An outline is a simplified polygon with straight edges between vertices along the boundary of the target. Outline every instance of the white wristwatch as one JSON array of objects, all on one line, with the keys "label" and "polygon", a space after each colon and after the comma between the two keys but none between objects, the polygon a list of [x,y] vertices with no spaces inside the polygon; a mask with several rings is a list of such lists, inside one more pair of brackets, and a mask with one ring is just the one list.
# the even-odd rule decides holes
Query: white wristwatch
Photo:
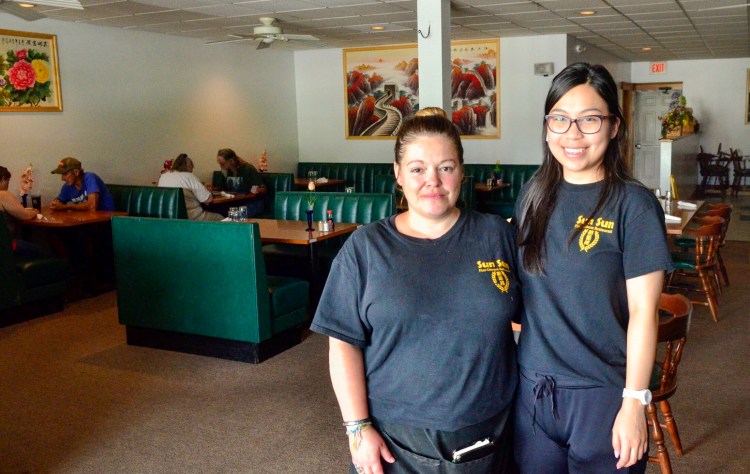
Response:
[{"label": "white wristwatch", "polygon": [[639,390],[633,390],[626,388],[623,389],[622,397],[634,398],[640,401],[643,406],[647,405],[651,402],[652,398],[652,394],[649,389]]}]

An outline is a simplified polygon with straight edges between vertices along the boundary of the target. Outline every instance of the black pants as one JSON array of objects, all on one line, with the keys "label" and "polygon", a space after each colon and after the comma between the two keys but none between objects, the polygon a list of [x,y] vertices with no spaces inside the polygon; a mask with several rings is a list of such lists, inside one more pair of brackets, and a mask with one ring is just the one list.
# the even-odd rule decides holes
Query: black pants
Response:
[{"label": "black pants", "polygon": [[[492,418],[483,422],[452,432],[428,429],[420,429],[373,420],[374,427],[380,434],[396,460],[393,464],[382,461],[385,474],[510,474],[516,472],[512,458],[512,428],[510,424],[510,408]],[[495,442],[495,450],[481,458],[471,461],[456,463],[451,462],[453,451],[469,446],[487,437]],[[354,467],[350,465],[350,474],[356,474]]]}]

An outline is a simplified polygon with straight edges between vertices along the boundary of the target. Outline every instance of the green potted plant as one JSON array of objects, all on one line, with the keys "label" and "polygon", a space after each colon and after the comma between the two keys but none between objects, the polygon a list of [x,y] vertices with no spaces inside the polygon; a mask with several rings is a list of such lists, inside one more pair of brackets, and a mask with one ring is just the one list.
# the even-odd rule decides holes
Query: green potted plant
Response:
[{"label": "green potted plant", "polygon": [[498,185],[502,184],[501,169],[500,162],[501,161],[497,160],[494,166],[493,170],[493,174],[494,180]]}]

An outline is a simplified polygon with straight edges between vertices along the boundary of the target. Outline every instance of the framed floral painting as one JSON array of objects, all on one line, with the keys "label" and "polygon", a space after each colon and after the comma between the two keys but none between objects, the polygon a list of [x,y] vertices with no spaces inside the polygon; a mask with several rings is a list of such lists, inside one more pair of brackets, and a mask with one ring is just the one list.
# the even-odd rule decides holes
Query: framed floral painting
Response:
[{"label": "framed floral painting", "polygon": [[[393,139],[401,124],[419,109],[418,45],[407,45],[370,48],[350,48],[342,50],[345,79],[346,139]],[[447,111],[464,138],[500,138],[499,93],[499,39],[460,41],[451,42],[451,110]]]},{"label": "framed floral painting", "polygon": [[0,29],[0,112],[32,112],[36,111],[49,112],[62,111],[62,104],[57,53],[56,35],[24,32]]}]

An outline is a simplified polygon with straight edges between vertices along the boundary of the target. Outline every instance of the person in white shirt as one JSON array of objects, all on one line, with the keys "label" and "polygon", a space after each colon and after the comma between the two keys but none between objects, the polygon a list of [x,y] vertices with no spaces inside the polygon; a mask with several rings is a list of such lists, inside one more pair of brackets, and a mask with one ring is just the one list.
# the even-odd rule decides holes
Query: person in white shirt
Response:
[{"label": "person in white shirt", "polygon": [[27,251],[33,254],[38,250],[35,245],[15,238],[18,230],[16,225],[17,221],[29,220],[35,218],[38,210],[29,208],[24,208],[15,196],[8,190],[11,174],[6,167],[0,166],[0,211],[6,214],[5,220],[11,235],[14,239],[12,243],[13,249],[17,254],[21,254]]},{"label": "person in white shirt", "polygon": [[209,203],[213,200],[213,196],[193,173],[194,165],[192,161],[187,155],[183,153],[174,160],[170,170],[162,174],[159,179],[158,186],[163,187],[176,187],[183,188],[188,218],[192,220],[219,221],[223,219],[223,215],[207,211],[200,205]]}]

